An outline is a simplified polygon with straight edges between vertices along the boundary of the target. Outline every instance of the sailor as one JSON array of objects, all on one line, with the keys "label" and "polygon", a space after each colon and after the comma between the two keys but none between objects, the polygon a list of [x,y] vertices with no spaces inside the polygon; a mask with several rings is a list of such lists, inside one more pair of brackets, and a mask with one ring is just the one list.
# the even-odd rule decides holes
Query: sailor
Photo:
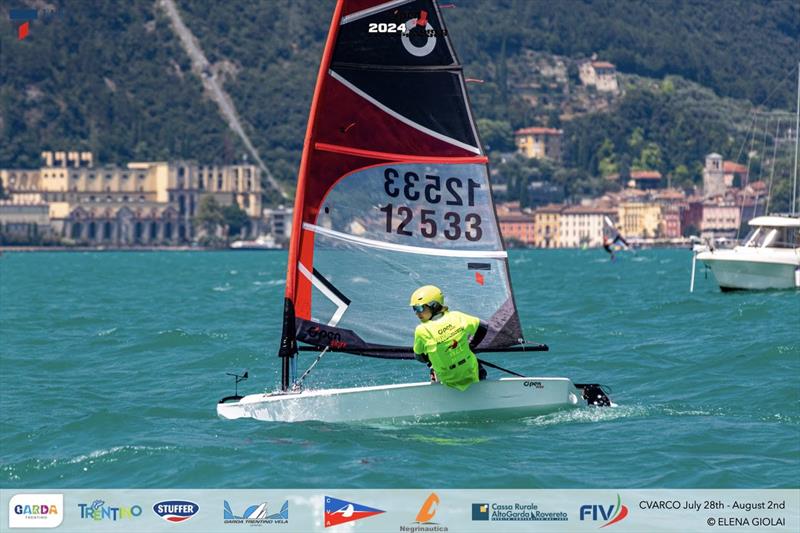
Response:
[{"label": "sailor", "polygon": [[611,261],[614,261],[615,257],[615,255],[613,250],[611,246],[612,242],[608,237],[604,236],[603,239],[603,247],[605,250],[610,256]]},{"label": "sailor", "polygon": [[472,383],[485,379],[486,371],[476,358],[473,350],[485,336],[487,329],[478,318],[458,311],[451,311],[445,306],[443,293],[437,286],[428,285],[419,288],[411,295],[410,305],[421,322],[416,328],[413,348],[416,359],[427,364],[431,369],[431,380],[462,391],[467,389]]}]

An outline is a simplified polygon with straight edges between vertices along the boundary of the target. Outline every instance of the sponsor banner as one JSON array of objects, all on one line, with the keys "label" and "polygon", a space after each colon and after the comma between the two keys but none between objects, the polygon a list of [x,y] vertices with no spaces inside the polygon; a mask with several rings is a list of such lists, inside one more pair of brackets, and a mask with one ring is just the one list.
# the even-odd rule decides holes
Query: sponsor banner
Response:
[{"label": "sponsor banner", "polygon": [[458,533],[569,532],[626,532],[744,531],[800,532],[800,489],[728,490],[655,489],[651,490],[582,489],[578,490],[434,489],[360,489],[285,490],[281,489],[216,490],[164,489],[155,490],[53,489],[26,490],[0,489],[0,512],[0,531],[28,528],[58,528],[58,533],[115,532],[293,532]]}]

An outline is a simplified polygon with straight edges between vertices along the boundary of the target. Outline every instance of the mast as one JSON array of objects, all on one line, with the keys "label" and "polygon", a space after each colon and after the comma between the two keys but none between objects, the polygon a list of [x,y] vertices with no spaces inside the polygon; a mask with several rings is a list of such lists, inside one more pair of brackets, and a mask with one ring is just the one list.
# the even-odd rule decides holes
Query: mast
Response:
[{"label": "mast", "polygon": [[800,62],[798,62],[798,75],[797,98],[796,116],[795,137],[794,177],[793,182],[791,213],[793,217],[795,215],[797,188],[798,160],[798,146],[800,139]]},{"label": "mast", "polygon": [[293,215],[292,230],[288,257],[282,337],[278,356],[282,358],[282,372],[281,389],[286,392],[294,378],[294,358],[297,352],[295,313],[295,303],[297,279],[297,264],[300,254],[307,173],[314,132],[315,117],[325,75],[328,69],[336,40],[342,8],[343,0],[338,0],[332,18],[327,40],[319,69],[311,105],[298,177]]}]

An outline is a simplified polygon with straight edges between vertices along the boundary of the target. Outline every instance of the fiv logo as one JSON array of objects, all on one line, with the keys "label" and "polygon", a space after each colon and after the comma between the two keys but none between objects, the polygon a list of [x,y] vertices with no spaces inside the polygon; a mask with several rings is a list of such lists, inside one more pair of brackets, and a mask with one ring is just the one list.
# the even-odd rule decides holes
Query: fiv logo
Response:
[{"label": "fiv logo", "polygon": [[627,507],[621,503],[621,499],[618,494],[616,505],[612,504],[607,506],[594,504],[585,504],[580,507],[580,521],[589,520],[596,521],[600,520],[607,521],[599,528],[604,528],[620,521],[627,517],[629,511]]}]

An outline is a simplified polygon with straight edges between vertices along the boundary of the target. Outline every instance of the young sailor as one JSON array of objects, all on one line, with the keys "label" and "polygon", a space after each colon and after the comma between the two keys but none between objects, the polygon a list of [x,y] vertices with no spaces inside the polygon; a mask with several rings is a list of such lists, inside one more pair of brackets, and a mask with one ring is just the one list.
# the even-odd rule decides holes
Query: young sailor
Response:
[{"label": "young sailor", "polygon": [[473,383],[486,378],[486,372],[472,351],[484,337],[487,330],[477,317],[456,311],[451,311],[445,306],[443,293],[438,287],[431,285],[418,288],[411,296],[410,305],[422,323],[416,326],[413,350],[416,358],[432,367],[431,378],[443,384],[464,391]]}]

